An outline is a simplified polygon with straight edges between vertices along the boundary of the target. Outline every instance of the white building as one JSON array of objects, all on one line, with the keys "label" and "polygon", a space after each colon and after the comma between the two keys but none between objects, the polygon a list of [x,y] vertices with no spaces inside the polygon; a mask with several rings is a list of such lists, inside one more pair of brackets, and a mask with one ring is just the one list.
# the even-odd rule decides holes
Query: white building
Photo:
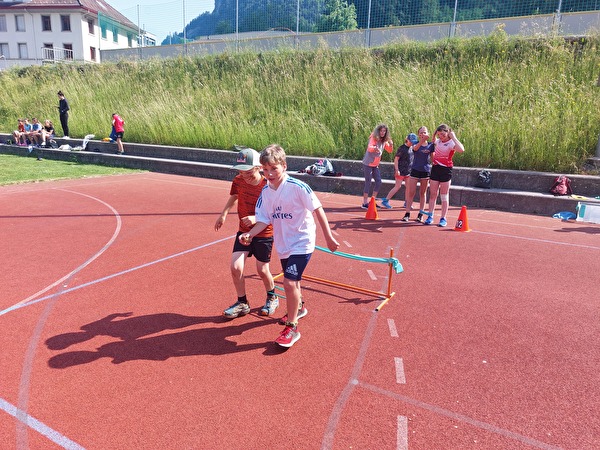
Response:
[{"label": "white building", "polygon": [[152,41],[152,36],[141,30],[133,23],[103,0],[26,0],[16,1],[0,0],[0,69],[16,66],[40,65],[46,63],[75,61],[80,62],[100,62],[100,50],[138,47],[141,35],[145,46]]}]

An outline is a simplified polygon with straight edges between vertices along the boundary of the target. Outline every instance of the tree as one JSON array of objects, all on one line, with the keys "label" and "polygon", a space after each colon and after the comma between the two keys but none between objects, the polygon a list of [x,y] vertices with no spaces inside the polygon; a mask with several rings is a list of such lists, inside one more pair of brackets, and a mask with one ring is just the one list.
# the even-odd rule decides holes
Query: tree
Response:
[{"label": "tree", "polygon": [[356,9],[354,5],[348,5],[347,0],[326,0],[323,13],[319,18],[315,27],[315,32],[341,31],[345,30],[358,29]]}]

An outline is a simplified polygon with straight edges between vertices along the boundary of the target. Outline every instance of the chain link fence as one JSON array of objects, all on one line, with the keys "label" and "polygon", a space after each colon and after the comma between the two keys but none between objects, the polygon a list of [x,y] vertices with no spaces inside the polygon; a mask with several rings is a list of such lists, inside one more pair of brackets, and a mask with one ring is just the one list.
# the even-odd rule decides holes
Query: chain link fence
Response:
[{"label": "chain link fence", "polygon": [[[377,46],[398,40],[434,40],[457,36],[464,37],[488,34],[501,24],[509,35],[583,35],[600,32],[600,0],[300,0],[217,0],[212,8],[212,1],[196,0],[175,0],[170,2],[141,7],[137,5],[122,11],[131,21],[138,24],[141,35],[145,31],[156,35],[158,48],[146,47],[144,42],[140,48],[102,51],[102,61],[134,57],[138,58],[220,53],[224,51],[254,50],[261,51],[284,47],[308,49],[325,44],[332,48],[347,46]],[[163,28],[179,22],[182,32]],[[167,25],[165,17],[172,17]]]}]

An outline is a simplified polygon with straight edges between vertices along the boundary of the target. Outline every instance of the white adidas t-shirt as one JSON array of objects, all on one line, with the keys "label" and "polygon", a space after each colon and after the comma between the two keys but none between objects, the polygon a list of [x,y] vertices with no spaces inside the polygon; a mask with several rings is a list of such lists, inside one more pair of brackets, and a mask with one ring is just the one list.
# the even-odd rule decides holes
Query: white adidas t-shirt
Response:
[{"label": "white adidas t-shirt", "polygon": [[274,239],[274,244],[280,259],[288,258],[291,254],[309,254],[314,252],[316,241],[316,224],[312,212],[322,206],[320,202],[309,185],[284,173],[284,179],[276,191],[268,185],[264,187],[256,205],[255,217],[257,221],[273,225]]}]

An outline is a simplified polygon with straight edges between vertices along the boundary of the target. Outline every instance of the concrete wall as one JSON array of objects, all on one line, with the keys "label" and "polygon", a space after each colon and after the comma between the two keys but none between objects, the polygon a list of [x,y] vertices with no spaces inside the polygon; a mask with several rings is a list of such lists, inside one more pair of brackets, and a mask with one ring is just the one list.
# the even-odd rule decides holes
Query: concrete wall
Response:
[{"label": "concrete wall", "polygon": [[[225,180],[231,180],[237,172],[230,167],[235,164],[237,151],[163,146],[125,143],[125,155],[116,155],[116,144],[90,140],[86,151],[74,151],[55,149],[35,150],[29,154],[27,148],[14,145],[0,145],[0,153],[43,158],[123,167],[167,173]],[[550,194],[549,190],[557,174],[536,172],[489,169],[492,174],[491,190],[477,187],[478,168],[455,167],[453,174],[452,187],[450,191],[450,205],[455,206],[466,205],[471,208],[487,208],[520,213],[549,215],[563,211],[575,211],[579,199],[571,197],[556,197]],[[288,173],[306,181],[315,191],[343,193],[357,196],[357,208],[362,202],[364,181],[361,161],[331,159],[335,170],[344,175],[337,177],[307,175],[298,172],[316,161],[314,157],[287,156]],[[595,197],[600,195],[600,176],[582,175],[569,175],[574,193],[581,196],[589,197],[588,201],[600,203]],[[380,165],[384,182],[379,194],[384,195],[394,186],[392,162],[385,162]],[[56,139],[59,145],[68,144],[72,146],[81,145],[81,141],[76,139],[67,140]],[[399,199],[404,199],[404,187],[395,197],[395,205],[400,206]],[[0,134],[0,142],[10,139],[10,134]]]}]

